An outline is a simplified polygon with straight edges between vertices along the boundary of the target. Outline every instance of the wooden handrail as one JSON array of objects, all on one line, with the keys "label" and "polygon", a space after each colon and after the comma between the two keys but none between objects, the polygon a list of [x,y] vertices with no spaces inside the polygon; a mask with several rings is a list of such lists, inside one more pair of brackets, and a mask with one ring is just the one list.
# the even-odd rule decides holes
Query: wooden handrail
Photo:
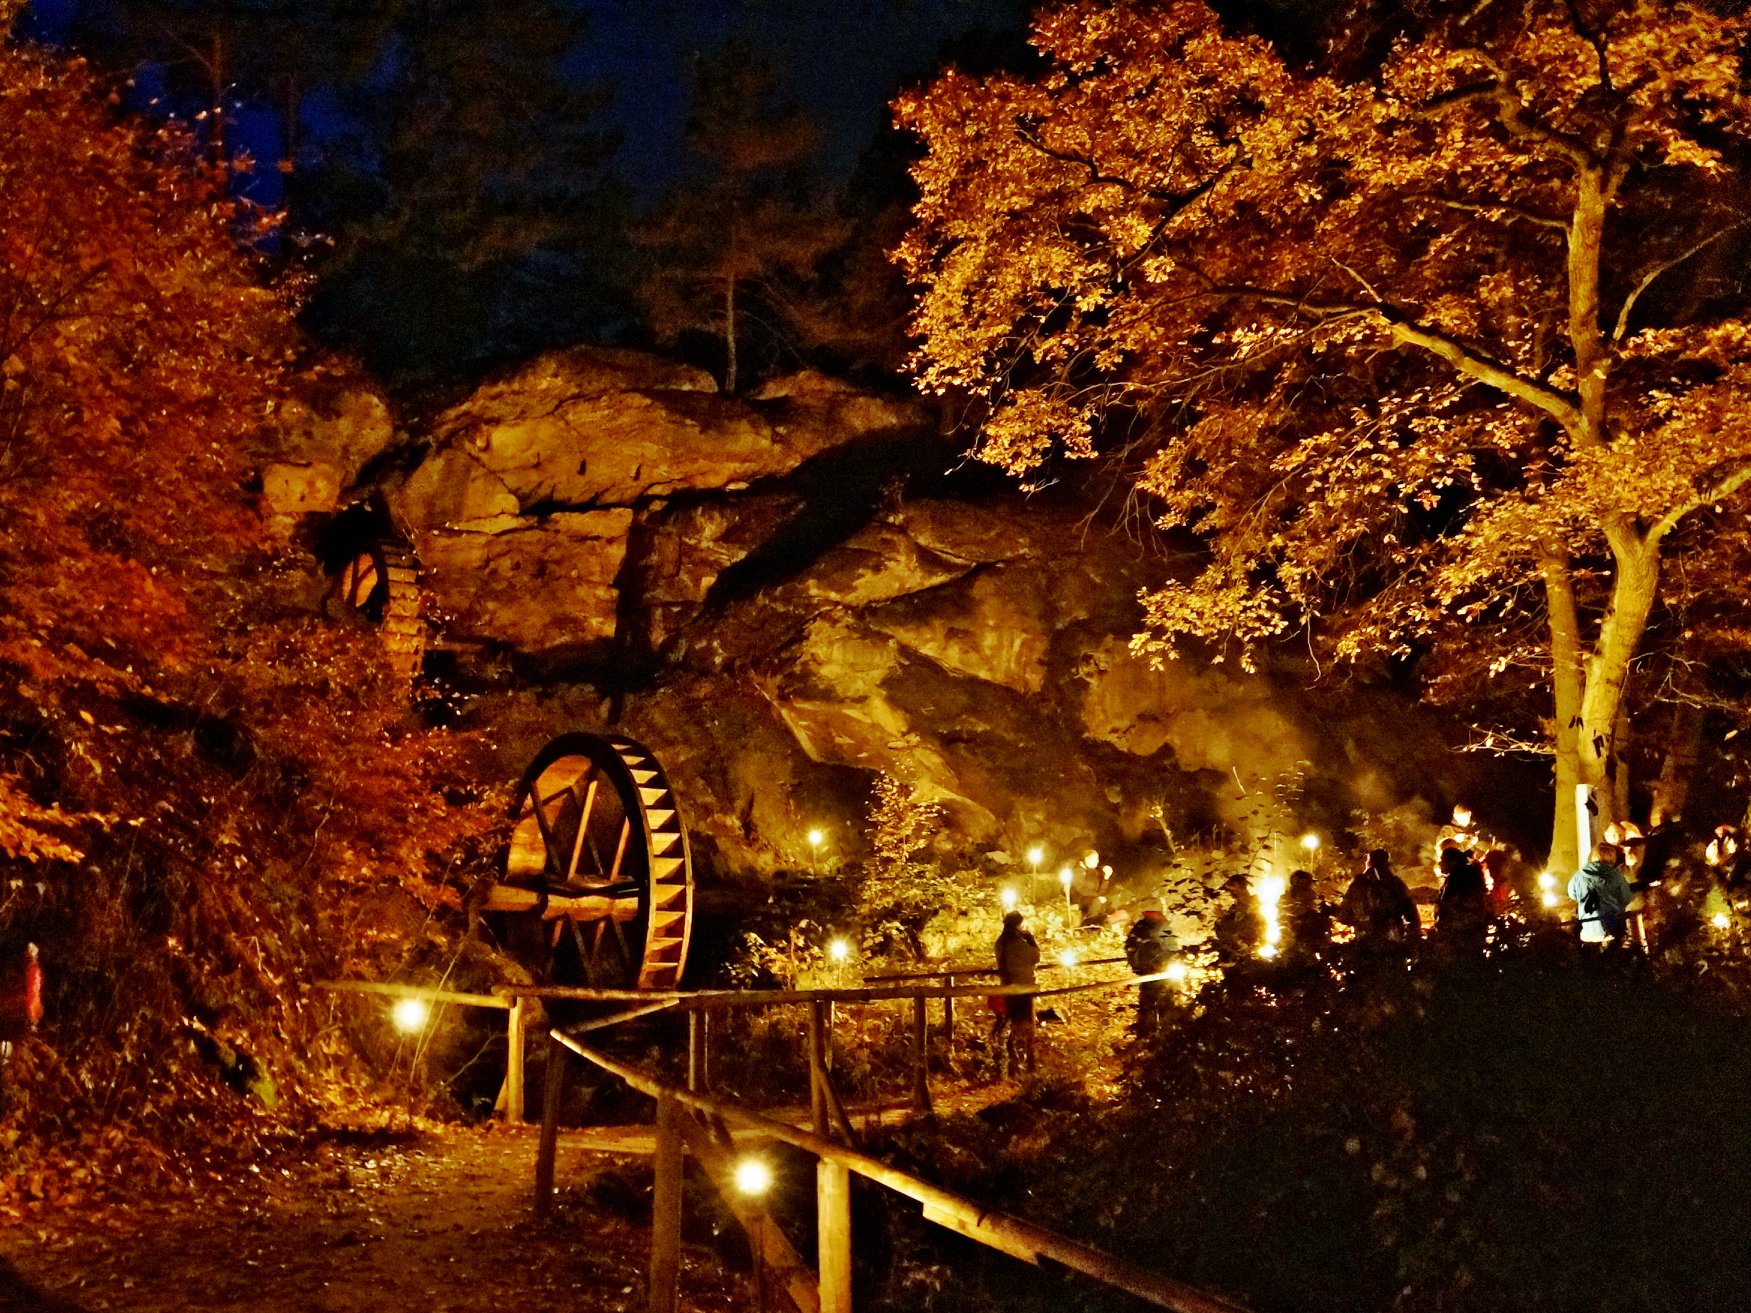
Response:
[{"label": "wooden handrail", "polygon": [[1035,985],[975,985],[948,987],[900,986],[774,990],[649,991],[559,986],[495,985],[495,992],[507,997],[606,1002],[639,1002],[668,1001],[683,1010],[830,1002],[867,1002],[904,999],[978,998],[992,996],[1054,996],[1102,989],[1128,987],[1170,977],[1163,972],[1046,988]]},{"label": "wooden handrail", "polygon": [[921,1204],[926,1218],[984,1245],[1033,1262],[1041,1257],[1175,1313],[1245,1313],[1239,1306],[1009,1214],[987,1208],[826,1137],[669,1084],[592,1049],[558,1030],[552,1032],[552,1041],[622,1080],[630,1087],[660,1101],[665,1099],[721,1119],[725,1124],[759,1132],[879,1184]]},{"label": "wooden handrail", "polygon": [[[931,971],[877,974],[863,977],[864,983],[956,978],[964,976],[990,976],[999,974],[996,967],[967,966],[963,967],[952,967]],[[1123,956],[1078,961],[1071,966],[1088,966],[1117,964],[1127,961]],[[1040,970],[1063,969],[1065,964],[1055,960],[1045,959],[1038,964]]]},{"label": "wooden handrail", "polygon": [[402,998],[413,998],[429,1002],[505,1010],[513,1007],[514,997],[500,993],[484,994],[454,991],[406,983],[341,980],[322,980],[314,983],[317,988],[348,992],[373,994]]}]

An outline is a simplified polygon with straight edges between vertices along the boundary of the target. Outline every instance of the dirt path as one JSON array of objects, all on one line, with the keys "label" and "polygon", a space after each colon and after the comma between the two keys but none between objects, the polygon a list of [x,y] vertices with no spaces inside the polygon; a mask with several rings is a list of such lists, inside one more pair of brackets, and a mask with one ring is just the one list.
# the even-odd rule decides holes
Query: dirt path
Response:
[{"label": "dirt path", "polygon": [[[246,1308],[255,1313],[588,1313],[643,1309],[648,1233],[634,1222],[589,1204],[583,1185],[613,1159],[563,1145],[556,1174],[563,1188],[553,1218],[537,1224],[529,1207],[536,1131],[494,1128],[426,1134],[403,1144],[324,1143],[216,1182],[196,1196],[142,1199],[38,1217],[0,1231],[0,1309],[7,1313],[179,1312]],[[689,1249],[683,1262],[683,1307],[696,1313],[716,1313],[747,1306],[742,1280],[705,1251]]]}]

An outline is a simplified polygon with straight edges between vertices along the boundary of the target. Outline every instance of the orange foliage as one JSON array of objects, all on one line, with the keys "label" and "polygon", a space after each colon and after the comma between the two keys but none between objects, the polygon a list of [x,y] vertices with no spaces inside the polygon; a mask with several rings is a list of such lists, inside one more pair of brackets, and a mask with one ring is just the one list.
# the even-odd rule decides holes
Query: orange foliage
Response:
[{"label": "orange foliage", "polygon": [[344,1048],[310,979],[345,970],[381,933],[352,933],[357,896],[401,889],[436,899],[430,856],[468,845],[486,816],[457,782],[459,742],[410,720],[406,696],[368,635],[323,627],[310,604],[310,564],[269,537],[246,486],[254,450],[274,418],[300,345],[285,298],[261,284],[233,238],[239,215],[184,140],[118,118],[82,68],[0,50],[0,464],[0,939],[40,942],[50,985],[45,1033],[23,1053],[26,1110],[40,1126],[126,1120],[160,1129],[272,1103],[316,1100]]}]

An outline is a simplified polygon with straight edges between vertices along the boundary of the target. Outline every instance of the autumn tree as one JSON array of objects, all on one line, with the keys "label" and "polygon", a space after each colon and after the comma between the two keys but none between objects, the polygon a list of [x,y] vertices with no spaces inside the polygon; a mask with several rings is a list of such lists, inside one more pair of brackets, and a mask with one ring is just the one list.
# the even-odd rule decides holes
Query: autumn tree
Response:
[{"label": "autumn tree", "polygon": [[979,453],[1016,472],[1092,456],[1130,458],[1163,526],[1196,530],[1208,548],[1199,573],[1146,596],[1145,651],[1172,656],[1190,639],[1242,660],[1295,629],[1351,659],[1493,644],[1498,628],[1531,614],[1542,629],[1538,665],[1558,796],[1552,862],[1574,861],[1573,785],[1589,785],[1607,818],[1623,801],[1618,753],[1627,688],[1674,563],[1723,532],[1751,471],[1751,335],[1737,286],[1702,276],[1710,257],[1742,239],[1747,183],[1744,15],[1679,0],[1423,4],[1387,21],[1360,7],[1341,15],[1321,63],[1304,68],[1260,36],[1236,33],[1199,0],[1071,5],[1040,18],[1033,37],[1050,69],[1036,78],[947,76],[899,109],[929,149],[916,174],[923,195],[900,257],[919,288],[920,379],[930,390],[965,389],[986,408]]},{"label": "autumn tree", "polygon": [[808,165],[817,146],[817,132],[797,107],[779,102],[774,71],[742,45],[734,42],[713,58],[700,61],[695,75],[694,108],[687,125],[687,140],[703,167],[700,179],[675,189],[640,235],[653,256],[653,266],[642,286],[643,299],[658,334],[672,342],[688,331],[707,331],[722,344],[722,386],[734,393],[745,377],[742,358],[751,327],[770,345],[783,339],[787,301],[818,260],[844,237],[845,226],[815,193]]},{"label": "autumn tree", "polygon": [[327,1065],[347,1048],[310,979],[404,949],[395,923],[365,910],[401,898],[416,908],[444,901],[429,858],[479,830],[453,740],[409,723],[405,690],[367,636],[322,624],[310,602],[311,563],[269,531],[248,488],[251,466],[306,354],[284,297],[262,285],[233,242],[234,205],[193,139],[119,120],[85,70],[5,47],[0,54],[0,476],[0,947],[40,943],[50,983],[48,1028],[8,1073],[38,1126],[130,1122],[137,1126],[248,1125],[248,1107],[319,1101]]}]

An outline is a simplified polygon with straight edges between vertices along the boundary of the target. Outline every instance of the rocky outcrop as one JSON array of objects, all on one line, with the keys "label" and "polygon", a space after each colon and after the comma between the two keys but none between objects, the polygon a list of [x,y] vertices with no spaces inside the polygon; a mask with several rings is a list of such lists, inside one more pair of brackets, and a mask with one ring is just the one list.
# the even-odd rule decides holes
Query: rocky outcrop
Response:
[{"label": "rocky outcrop", "polygon": [[[1061,855],[1099,849],[1123,869],[1159,868],[1170,832],[1180,835],[1255,824],[1259,800],[1292,798],[1298,821],[1336,830],[1357,806],[1381,811],[1424,796],[1445,805],[1452,765],[1416,751],[1415,715],[1397,695],[1308,693],[1300,673],[1250,675],[1189,660],[1157,668],[1131,650],[1140,593],[1164,574],[1066,492],[1026,499],[940,479],[946,451],[929,451],[902,488],[892,463],[856,459],[862,450],[930,440],[920,411],[811,374],[774,381],[746,400],[722,397],[700,373],[630,353],[583,351],[550,356],[488,385],[418,430],[376,485],[415,545],[447,658],[486,687],[469,713],[501,746],[488,771],[511,778],[550,733],[613,721],[660,753],[706,858],[745,871],[808,864],[807,828],[824,826],[843,856],[861,846],[868,787],[878,771],[906,779],[946,810],[943,842],[981,860],[1008,861],[1036,842]],[[287,499],[317,504],[325,488],[276,475]]]}]

